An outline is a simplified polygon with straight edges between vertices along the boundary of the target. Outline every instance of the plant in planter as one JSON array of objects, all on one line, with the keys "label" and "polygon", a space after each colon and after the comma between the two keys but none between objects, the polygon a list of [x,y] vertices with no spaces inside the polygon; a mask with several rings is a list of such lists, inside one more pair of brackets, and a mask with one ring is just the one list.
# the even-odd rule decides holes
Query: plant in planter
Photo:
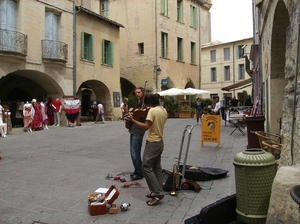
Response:
[{"label": "plant in planter", "polygon": [[163,100],[164,104],[164,108],[167,110],[169,118],[170,117],[176,117],[175,115],[179,110],[179,104],[177,100],[172,97],[165,97]]},{"label": "plant in planter", "polygon": [[210,98],[205,98],[207,99],[201,99],[201,101],[203,105],[204,109],[203,114],[211,114],[212,111],[211,106],[213,102]]}]

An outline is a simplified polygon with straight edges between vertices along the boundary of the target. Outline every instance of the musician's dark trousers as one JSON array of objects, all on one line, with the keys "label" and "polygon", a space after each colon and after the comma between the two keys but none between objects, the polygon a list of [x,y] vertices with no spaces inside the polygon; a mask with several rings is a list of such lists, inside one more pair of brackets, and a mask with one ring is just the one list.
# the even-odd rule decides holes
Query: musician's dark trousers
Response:
[{"label": "musician's dark trousers", "polygon": [[135,175],[139,178],[141,178],[144,176],[142,170],[141,151],[143,139],[143,135],[139,134],[131,134],[130,137],[130,152],[134,169],[133,175]]},{"label": "musician's dark trousers", "polygon": [[226,120],[226,116],[225,111],[226,108],[225,107],[221,107],[221,111],[222,119],[225,120]]},{"label": "musician's dark trousers", "polygon": [[162,174],[161,159],[161,155],[163,151],[164,147],[164,145],[163,141],[159,141],[161,142],[146,142],[146,144],[143,156],[143,170],[146,181],[150,191],[154,195],[161,195],[162,193]]}]

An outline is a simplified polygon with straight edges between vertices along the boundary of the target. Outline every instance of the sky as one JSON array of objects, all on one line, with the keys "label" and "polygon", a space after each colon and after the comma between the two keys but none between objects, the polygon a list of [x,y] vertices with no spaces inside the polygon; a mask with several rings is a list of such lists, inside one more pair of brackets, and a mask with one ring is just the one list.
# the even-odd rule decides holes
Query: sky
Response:
[{"label": "sky", "polygon": [[212,0],[212,6],[210,10],[211,16],[212,41],[230,42],[232,41],[254,37],[253,36],[252,8],[252,0]]}]

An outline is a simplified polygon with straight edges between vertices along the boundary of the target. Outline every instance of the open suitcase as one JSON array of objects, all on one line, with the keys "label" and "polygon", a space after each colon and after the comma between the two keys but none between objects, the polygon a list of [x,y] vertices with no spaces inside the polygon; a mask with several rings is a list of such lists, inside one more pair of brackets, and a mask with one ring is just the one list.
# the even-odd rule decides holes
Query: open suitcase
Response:
[{"label": "open suitcase", "polygon": [[228,196],[202,208],[199,214],[185,220],[183,224],[227,224],[232,223],[232,222],[237,220],[237,215],[235,210],[236,208],[236,194],[235,194]]}]

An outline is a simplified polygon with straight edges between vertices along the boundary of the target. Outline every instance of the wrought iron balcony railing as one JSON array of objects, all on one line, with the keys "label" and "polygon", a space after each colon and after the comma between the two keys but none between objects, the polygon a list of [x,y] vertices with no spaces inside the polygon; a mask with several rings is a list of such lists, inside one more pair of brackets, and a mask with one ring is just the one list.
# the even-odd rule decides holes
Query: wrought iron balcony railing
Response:
[{"label": "wrought iron balcony railing", "polygon": [[42,40],[42,49],[43,59],[57,60],[61,60],[66,62],[68,59],[68,45],[62,42],[53,40]]},{"label": "wrought iron balcony railing", "polygon": [[20,32],[3,29],[0,29],[0,51],[4,51],[8,52],[19,53],[25,55],[27,55],[27,35],[20,33]]}]

